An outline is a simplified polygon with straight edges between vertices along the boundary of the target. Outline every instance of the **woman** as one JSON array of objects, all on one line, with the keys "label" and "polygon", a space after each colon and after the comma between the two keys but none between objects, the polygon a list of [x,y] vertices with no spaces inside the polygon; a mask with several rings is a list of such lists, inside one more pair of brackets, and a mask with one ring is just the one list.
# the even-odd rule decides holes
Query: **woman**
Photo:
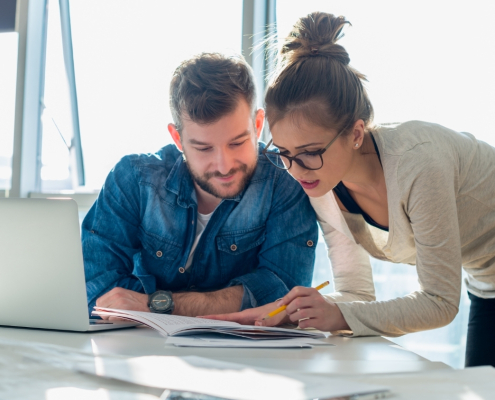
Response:
[{"label": "woman", "polygon": [[[495,204],[495,149],[467,133],[458,133],[436,124],[412,121],[393,126],[373,126],[373,109],[362,83],[365,77],[349,65],[349,55],[337,42],[347,21],[342,17],[316,12],[299,20],[285,41],[279,55],[277,71],[266,93],[266,112],[273,139],[264,152],[276,167],[287,169],[306,191],[317,214],[329,251],[336,293],[324,297],[312,288],[296,287],[277,303],[233,314],[215,317],[260,325],[273,325],[290,321],[325,331],[335,331],[352,336],[375,335],[395,336],[443,326],[451,322],[458,312],[461,284],[461,266],[467,273],[467,284],[471,305],[467,344],[466,366],[495,364]],[[382,260],[416,265],[421,289],[398,299],[376,302],[369,255]],[[261,322],[267,313],[280,305],[287,305],[286,312]]]}]

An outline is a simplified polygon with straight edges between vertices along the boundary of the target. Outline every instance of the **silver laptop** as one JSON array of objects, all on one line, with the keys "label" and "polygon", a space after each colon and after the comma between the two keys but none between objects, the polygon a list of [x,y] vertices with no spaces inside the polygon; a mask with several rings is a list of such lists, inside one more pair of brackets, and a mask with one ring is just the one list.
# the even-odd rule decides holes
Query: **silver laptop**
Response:
[{"label": "silver laptop", "polygon": [[134,327],[136,323],[103,321],[90,319],[88,315],[87,300],[77,204],[71,199],[0,199],[0,325],[7,326],[62,330],[83,332]]}]

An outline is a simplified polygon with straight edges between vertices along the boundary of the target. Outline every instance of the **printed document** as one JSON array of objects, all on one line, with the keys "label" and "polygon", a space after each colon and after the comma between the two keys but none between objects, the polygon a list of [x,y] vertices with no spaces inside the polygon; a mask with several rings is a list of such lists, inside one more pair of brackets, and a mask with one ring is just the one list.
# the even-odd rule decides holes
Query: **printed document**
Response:
[{"label": "printed document", "polygon": [[233,322],[222,321],[199,318],[144,312],[96,307],[92,313],[93,315],[117,317],[142,323],[150,327],[155,329],[165,336],[176,336],[195,335],[207,333],[216,333],[256,340],[280,340],[294,338],[325,338],[324,334],[318,331],[313,330],[309,331],[297,329],[290,329],[275,327],[263,327],[247,325],[243,325]]}]

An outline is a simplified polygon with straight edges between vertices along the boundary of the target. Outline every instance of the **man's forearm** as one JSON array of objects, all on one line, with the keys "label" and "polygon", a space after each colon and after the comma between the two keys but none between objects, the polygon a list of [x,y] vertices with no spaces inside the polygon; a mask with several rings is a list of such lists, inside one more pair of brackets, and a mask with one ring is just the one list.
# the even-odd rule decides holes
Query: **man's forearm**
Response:
[{"label": "man's forearm", "polygon": [[175,305],[173,315],[193,316],[193,317],[210,314],[228,313],[240,311],[244,290],[242,285],[238,285],[212,292],[193,292],[173,293],[173,298]]}]

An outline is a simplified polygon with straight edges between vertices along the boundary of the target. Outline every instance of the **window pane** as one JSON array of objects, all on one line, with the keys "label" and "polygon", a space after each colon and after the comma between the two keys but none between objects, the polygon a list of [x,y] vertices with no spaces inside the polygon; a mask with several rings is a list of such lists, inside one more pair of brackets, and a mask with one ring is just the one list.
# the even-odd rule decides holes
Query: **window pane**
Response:
[{"label": "window pane", "polygon": [[184,0],[179,2],[157,0],[139,1],[105,0],[72,0],[70,4],[75,68],[82,144],[87,187],[99,189],[109,171],[120,158],[126,154],[141,152],[154,152],[171,141],[166,125],[172,121],[168,105],[168,87],[174,70],[181,61],[203,51],[224,51],[240,53],[242,34],[242,0],[225,0],[201,1]]},{"label": "window pane", "polygon": [[14,129],[16,88],[18,33],[0,33],[0,125],[0,190],[9,190],[11,187],[12,163]]},{"label": "window pane", "polygon": [[[316,10],[345,16],[353,25],[345,28],[345,37],[338,42],[344,46],[351,56],[351,65],[366,75],[369,81],[367,86],[375,111],[375,122],[398,122],[410,120],[422,120],[435,122],[456,130],[471,132],[479,139],[495,145],[495,135],[492,128],[492,120],[495,107],[495,82],[491,77],[495,67],[495,53],[489,49],[495,48],[495,28],[491,20],[495,7],[494,3],[481,1],[462,2],[417,0],[413,2],[399,2],[391,0],[368,1],[364,0],[309,0],[303,1],[285,0],[277,3],[278,37],[286,36],[297,19]],[[407,335],[394,341],[430,359],[444,362],[454,367],[463,367],[469,302],[463,285],[459,315],[445,328]],[[416,267],[372,260],[377,299],[382,300],[402,296],[418,288]],[[315,274],[320,282],[329,271],[325,253],[317,250],[317,262],[315,266]]]},{"label": "window pane", "polygon": [[65,67],[62,40],[59,0],[49,0],[47,35],[44,95],[43,99],[42,124],[41,192],[50,192],[67,189],[72,189],[72,184],[70,170],[70,159],[69,148],[71,144],[73,134],[69,87]]}]

